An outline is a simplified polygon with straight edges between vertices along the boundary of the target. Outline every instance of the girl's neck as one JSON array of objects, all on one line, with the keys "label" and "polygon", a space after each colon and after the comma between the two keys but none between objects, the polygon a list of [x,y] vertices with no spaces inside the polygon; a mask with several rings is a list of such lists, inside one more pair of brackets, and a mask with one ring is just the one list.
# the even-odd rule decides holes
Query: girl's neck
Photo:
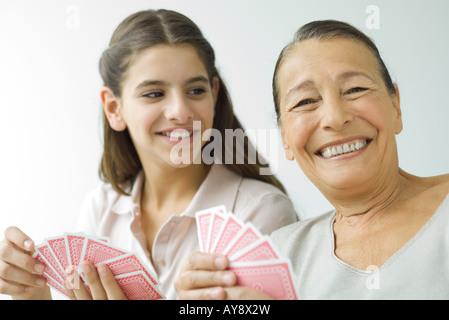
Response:
[{"label": "girl's neck", "polygon": [[152,166],[144,168],[145,174],[145,180],[142,192],[142,206],[146,206],[151,205],[152,208],[156,210],[167,206],[171,207],[176,206],[176,203],[189,203],[192,199],[207,176],[211,167],[204,165],[192,165],[182,168],[176,168],[168,166],[164,168]]}]

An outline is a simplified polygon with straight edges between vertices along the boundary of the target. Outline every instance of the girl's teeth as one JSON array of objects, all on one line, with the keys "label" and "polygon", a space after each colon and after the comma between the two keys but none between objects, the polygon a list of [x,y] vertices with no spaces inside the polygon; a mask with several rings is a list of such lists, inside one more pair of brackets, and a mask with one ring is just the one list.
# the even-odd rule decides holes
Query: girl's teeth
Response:
[{"label": "girl's teeth", "polygon": [[345,144],[341,146],[339,146],[328,148],[325,151],[321,152],[321,155],[326,158],[328,158],[352,152],[359,150],[363,148],[367,145],[367,140],[363,141],[358,141],[354,143],[349,144]]},{"label": "girl's teeth", "polygon": [[178,139],[184,139],[189,138],[192,134],[194,132],[190,131],[174,131],[170,132],[162,132],[161,134],[175,140]]},{"label": "girl's teeth", "polygon": [[191,133],[186,131],[182,132],[171,132],[170,137],[172,139],[185,139],[190,137]]}]

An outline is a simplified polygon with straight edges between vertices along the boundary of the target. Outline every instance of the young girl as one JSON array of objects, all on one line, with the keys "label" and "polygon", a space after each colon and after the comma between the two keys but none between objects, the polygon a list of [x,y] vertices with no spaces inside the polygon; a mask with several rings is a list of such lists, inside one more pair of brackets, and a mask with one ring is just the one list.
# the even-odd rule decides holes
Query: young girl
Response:
[{"label": "young girl", "polygon": [[[104,127],[104,151],[99,172],[104,182],[88,196],[81,214],[80,229],[86,233],[109,237],[113,244],[137,253],[159,279],[160,287],[168,299],[178,298],[173,285],[181,263],[190,253],[199,250],[195,218],[197,211],[220,205],[224,205],[242,220],[251,222],[263,233],[267,234],[296,220],[294,209],[281,184],[272,176],[258,174],[264,166],[258,154],[252,158],[257,160],[256,164],[241,163],[237,157],[247,159],[254,148],[246,139],[243,145],[224,143],[221,150],[214,149],[216,163],[210,165],[201,161],[201,152],[209,142],[207,138],[212,128],[225,137],[225,129],[243,129],[233,112],[228,92],[216,69],[214,51],[197,26],[186,17],[176,12],[164,10],[149,10],[136,13],[125,19],[114,32],[108,49],[104,52],[100,62],[100,72],[105,85],[101,92]],[[0,274],[2,293],[23,298],[46,298],[50,296],[40,276],[44,269],[29,256],[33,250],[33,242],[17,228],[9,228],[5,233],[5,239],[0,245],[0,252],[8,252],[13,254],[0,255],[0,262],[7,262],[7,271]],[[81,283],[80,288],[67,291],[72,299],[117,299],[125,298],[109,270],[100,266],[97,271],[88,261],[80,264],[89,284],[91,295]],[[175,161],[180,152],[173,152],[175,146],[182,146],[182,152],[187,152],[189,161]],[[220,158],[220,154],[234,156],[231,164]],[[195,143],[201,143],[201,148],[195,148]]]}]

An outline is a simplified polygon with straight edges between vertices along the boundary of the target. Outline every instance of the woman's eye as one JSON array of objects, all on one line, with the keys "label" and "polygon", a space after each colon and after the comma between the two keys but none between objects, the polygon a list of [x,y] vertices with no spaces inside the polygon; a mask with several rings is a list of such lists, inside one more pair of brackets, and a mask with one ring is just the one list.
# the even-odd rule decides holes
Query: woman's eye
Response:
[{"label": "woman's eye", "polygon": [[347,91],[346,90],[346,94],[358,93],[363,91],[367,90],[367,88],[359,87],[356,87],[352,88]]},{"label": "woman's eye", "polygon": [[303,106],[309,105],[314,103],[318,101],[315,99],[305,99],[303,100],[302,100],[291,108],[292,109]]}]

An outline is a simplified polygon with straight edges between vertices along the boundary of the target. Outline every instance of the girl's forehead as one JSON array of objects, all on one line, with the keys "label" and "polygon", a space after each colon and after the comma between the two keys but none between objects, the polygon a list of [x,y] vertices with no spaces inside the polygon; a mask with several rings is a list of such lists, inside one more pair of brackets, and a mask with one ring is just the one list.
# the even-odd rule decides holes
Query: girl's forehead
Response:
[{"label": "girl's forehead", "polygon": [[142,81],[142,79],[148,80],[153,77],[153,80],[160,80],[179,77],[189,77],[191,74],[207,76],[207,71],[204,64],[194,47],[190,45],[167,45],[163,44],[150,47],[143,50],[133,57],[129,64],[122,81],[122,85],[126,86],[126,83],[131,82]]}]

